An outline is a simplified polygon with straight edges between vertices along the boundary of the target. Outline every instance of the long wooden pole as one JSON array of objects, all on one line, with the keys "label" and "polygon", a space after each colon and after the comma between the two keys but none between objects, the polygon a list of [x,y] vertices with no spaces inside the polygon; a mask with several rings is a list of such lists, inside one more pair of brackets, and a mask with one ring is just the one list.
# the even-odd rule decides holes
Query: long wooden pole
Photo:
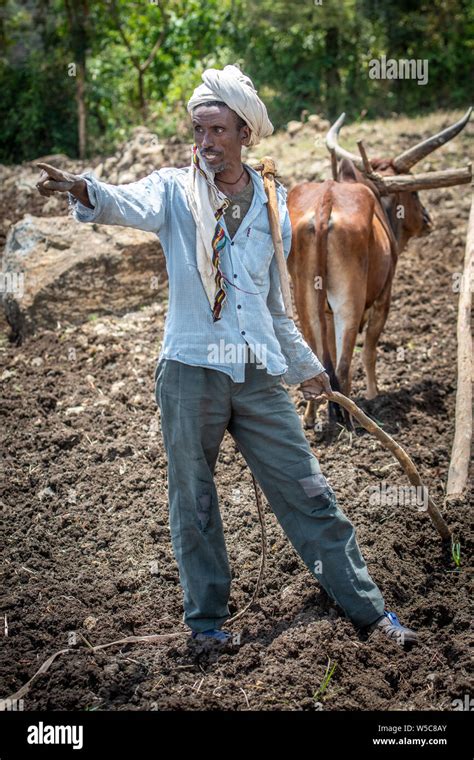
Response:
[{"label": "long wooden pole", "polygon": [[293,320],[293,311],[288,273],[287,268],[281,231],[281,226],[275,182],[276,166],[274,161],[271,157],[265,156],[255,168],[262,173],[265,191],[267,195],[268,203],[268,213],[275,254],[286,315]]},{"label": "long wooden pole", "polygon": [[334,391],[333,392],[324,394],[328,399],[341,405],[362,424],[365,429],[381,442],[384,447],[387,448],[400,463],[410,482],[415,486],[422,488],[423,492],[427,494],[427,511],[434,525],[443,539],[449,539],[452,533],[435,503],[429,495],[425,486],[423,486],[419,473],[414,463],[407,453],[389,434],[384,431],[371,419],[350,399],[341,393]]},{"label": "long wooden pole", "polygon": [[426,190],[464,184],[469,184],[472,180],[472,169],[470,165],[460,169],[453,169],[409,175],[383,176],[383,180],[378,177],[373,178],[368,174],[368,178],[373,179],[374,183],[378,185],[381,192],[394,192]]},{"label": "long wooden pole", "polygon": [[464,269],[461,281],[458,312],[457,331],[458,352],[457,361],[457,386],[455,420],[455,434],[453,444],[446,491],[447,496],[460,496],[466,488],[468,477],[472,436],[472,387],[473,355],[471,325],[472,284],[474,280],[474,195],[473,193],[469,218],[464,263]]}]

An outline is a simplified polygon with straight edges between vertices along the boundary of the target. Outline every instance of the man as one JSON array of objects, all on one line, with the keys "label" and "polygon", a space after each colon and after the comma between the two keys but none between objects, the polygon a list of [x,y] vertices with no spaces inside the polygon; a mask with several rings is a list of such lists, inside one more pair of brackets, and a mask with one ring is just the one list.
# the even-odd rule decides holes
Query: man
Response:
[{"label": "man", "polygon": [[[221,628],[230,616],[228,606],[231,577],[214,480],[214,470],[221,442],[227,429],[256,478],[283,529],[312,574],[359,629],[381,630],[400,644],[414,643],[418,636],[385,610],[383,597],[370,576],[359,549],[352,524],[337,506],[335,493],[326,480],[304,434],[298,414],[282,382],[299,385],[305,399],[318,397],[331,390],[328,375],[290,318],[286,318],[268,221],[267,200],[260,174],[241,161],[242,146],[254,145],[274,131],[265,107],[249,78],[233,65],[206,71],[187,105],[195,133],[189,168],[165,167],[136,182],[115,186],[97,180],[90,172],[77,177],[45,165],[37,186],[42,195],[67,190],[77,221],[130,226],[158,233],[166,256],[169,285],[169,303],[164,338],[155,372],[155,394],[161,417],[161,429],[168,460],[169,515],[170,533],[184,594],[184,619],[195,639],[226,642],[231,634]],[[286,258],[291,246],[291,228],[284,187],[278,184],[277,193]]]}]

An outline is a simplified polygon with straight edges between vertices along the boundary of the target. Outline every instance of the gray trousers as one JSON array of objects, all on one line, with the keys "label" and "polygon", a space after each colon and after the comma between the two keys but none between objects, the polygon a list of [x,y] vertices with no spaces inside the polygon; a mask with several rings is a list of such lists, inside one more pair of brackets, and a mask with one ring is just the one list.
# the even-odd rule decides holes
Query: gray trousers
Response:
[{"label": "gray trousers", "polygon": [[327,482],[305,436],[298,414],[280,376],[271,376],[253,361],[246,362],[245,383],[234,383],[227,374],[212,368],[188,365],[175,360],[162,359],[155,368],[155,394],[160,413],[161,431],[168,461],[168,490],[170,534],[184,596],[183,622],[196,632],[221,627],[230,616],[228,605],[231,577],[216,489],[213,476],[220,445],[227,429],[255,477],[285,533],[310,572],[356,626],[362,627],[374,621],[384,612],[384,601],[379,589],[370,576],[357,542],[353,525],[338,506],[334,492]]}]

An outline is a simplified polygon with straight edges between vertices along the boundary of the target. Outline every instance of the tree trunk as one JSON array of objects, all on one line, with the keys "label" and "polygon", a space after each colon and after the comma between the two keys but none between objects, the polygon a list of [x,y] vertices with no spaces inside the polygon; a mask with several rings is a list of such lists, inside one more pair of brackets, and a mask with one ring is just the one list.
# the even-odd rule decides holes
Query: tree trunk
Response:
[{"label": "tree trunk", "polygon": [[81,159],[85,158],[87,141],[86,122],[85,86],[85,61],[78,63],[77,67],[76,88],[77,115],[78,121],[78,134],[79,156]]},{"label": "tree trunk", "polygon": [[85,96],[86,61],[88,37],[88,0],[75,0],[71,4],[70,0],[65,0],[65,5],[68,21],[71,45],[76,65],[76,94],[77,116],[78,152],[81,159],[85,157],[87,146],[87,114]]},{"label": "tree trunk", "polygon": [[325,43],[326,59],[326,67],[327,109],[331,119],[339,113],[339,105],[341,81],[338,68],[339,60],[339,31],[337,27],[332,27],[327,30]]},{"label": "tree trunk", "polygon": [[139,104],[140,112],[142,117],[142,121],[145,122],[147,114],[147,105],[145,97],[144,88],[144,72],[140,67],[138,70],[138,82]]}]

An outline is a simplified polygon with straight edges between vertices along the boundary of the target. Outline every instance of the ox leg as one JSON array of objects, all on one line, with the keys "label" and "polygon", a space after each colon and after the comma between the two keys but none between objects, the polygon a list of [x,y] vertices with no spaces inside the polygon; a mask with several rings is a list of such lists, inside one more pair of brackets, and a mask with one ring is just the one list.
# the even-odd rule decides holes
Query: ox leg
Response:
[{"label": "ox leg", "polygon": [[303,418],[304,429],[313,429],[315,423],[316,413],[316,407],[315,400],[309,400],[306,405],[306,407]]},{"label": "ox leg", "polygon": [[[365,236],[356,232],[345,234],[343,230],[335,230],[329,238],[328,279],[327,299],[334,316],[334,326],[337,355],[336,376],[339,387],[334,384],[334,390],[339,390],[344,396],[351,397],[352,361],[359,328],[365,309],[367,286],[367,274],[366,261],[367,241]],[[351,416],[343,409],[343,418],[346,429],[353,432],[354,426]]]},{"label": "ox leg", "polygon": [[391,280],[385,287],[380,297],[373,304],[369,316],[362,358],[365,369],[367,381],[367,391],[366,395],[367,399],[374,399],[378,394],[378,390],[376,378],[376,351],[378,342],[388,316],[391,297]]},{"label": "ox leg", "polygon": [[[338,350],[338,360],[336,372],[339,387],[334,390],[340,390],[345,396],[350,397],[352,380],[352,359],[358,332],[358,328],[363,310],[363,303],[359,309],[356,304],[351,306],[351,314],[350,318],[343,310],[335,318],[336,337]],[[354,431],[355,429],[351,415],[345,410],[343,410],[343,419],[347,430]]]},{"label": "ox leg", "polygon": [[[333,369],[337,367],[337,360],[336,337],[333,312],[327,309],[325,314],[326,320],[326,327],[327,343]],[[333,402],[329,402],[328,407],[328,414],[330,425],[340,424],[350,425],[350,417],[345,410],[341,409],[339,405]],[[341,390],[336,372],[330,372],[330,379],[333,390],[337,391]]]},{"label": "ox leg", "polygon": [[[332,367],[336,367],[337,360],[335,330],[334,325],[334,317],[332,311],[326,310],[325,314],[327,343],[329,354],[331,359]],[[303,419],[303,424],[305,429],[315,429],[317,410],[321,403],[310,399],[307,403]],[[335,422],[342,423],[346,421],[338,405],[330,402],[328,406],[330,422]],[[334,390],[338,390],[338,385],[337,378],[332,369],[328,367],[331,384]],[[315,340],[313,345],[317,345]]]},{"label": "ox leg", "polygon": [[[317,298],[312,281],[294,279],[294,285],[295,303],[296,303],[301,326],[301,332],[311,349],[320,359],[324,366],[326,366],[324,359],[323,338],[319,321],[315,316],[318,312]],[[315,424],[316,416],[316,410],[320,403],[310,399],[306,404],[305,411],[303,417],[303,425],[305,429],[313,429]]]},{"label": "ox leg", "polygon": [[337,367],[337,359],[336,342],[334,322],[334,316],[332,311],[326,311],[325,315],[326,317],[327,339],[329,351],[333,367]]}]

